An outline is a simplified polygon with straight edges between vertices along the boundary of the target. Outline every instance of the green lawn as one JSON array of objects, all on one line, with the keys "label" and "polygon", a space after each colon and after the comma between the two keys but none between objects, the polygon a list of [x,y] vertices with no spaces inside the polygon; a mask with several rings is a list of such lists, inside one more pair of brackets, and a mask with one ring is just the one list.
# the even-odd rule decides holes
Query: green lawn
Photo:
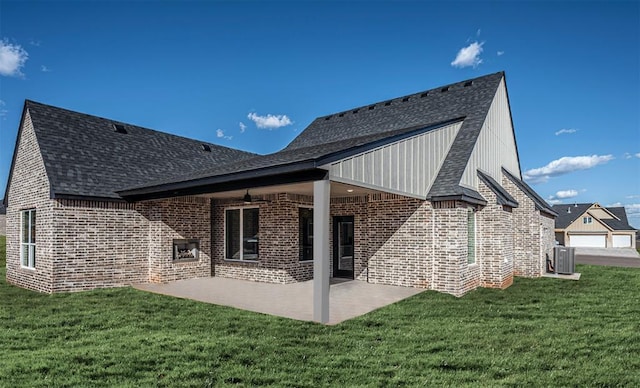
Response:
[{"label": "green lawn", "polygon": [[127,288],[45,296],[5,284],[4,260],[0,259],[0,387],[79,386],[216,386],[220,385],[333,386],[625,386],[640,387],[640,270],[585,266],[578,266],[583,278],[579,282],[548,279],[518,279],[507,291],[480,289],[460,299],[433,292],[426,292],[399,303],[333,327],[289,320],[222,307],[146,293]]}]

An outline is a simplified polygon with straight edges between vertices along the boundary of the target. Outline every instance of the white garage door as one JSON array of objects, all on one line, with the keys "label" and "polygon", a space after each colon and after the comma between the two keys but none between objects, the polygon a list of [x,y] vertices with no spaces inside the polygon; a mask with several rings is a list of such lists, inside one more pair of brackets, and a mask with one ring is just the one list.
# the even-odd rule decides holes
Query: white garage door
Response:
[{"label": "white garage door", "polygon": [[606,235],[570,235],[570,241],[569,239],[570,246],[575,247],[602,247],[602,248],[606,247]]},{"label": "white garage door", "polygon": [[631,236],[629,235],[613,235],[612,238],[613,247],[631,247]]}]

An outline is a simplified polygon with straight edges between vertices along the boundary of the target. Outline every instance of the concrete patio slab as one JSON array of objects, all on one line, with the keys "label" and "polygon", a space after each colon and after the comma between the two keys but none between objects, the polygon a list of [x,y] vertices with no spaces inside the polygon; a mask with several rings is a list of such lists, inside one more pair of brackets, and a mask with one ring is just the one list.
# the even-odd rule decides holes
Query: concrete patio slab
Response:
[{"label": "concrete patio slab", "polygon": [[553,278],[571,280],[579,280],[582,273],[564,274],[549,273],[545,273],[541,276],[544,277]]},{"label": "concrete patio slab", "polygon": [[[286,285],[248,281],[216,277],[184,280],[165,284],[146,283],[134,285],[134,288],[145,291],[221,305],[277,316],[306,321],[313,321],[313,286],[312,281],[300,282]],[[328,324],[337,324],[346,320],[360,316],[369,312],[417,294],[425,290],[405,287],[372,284],[355,280],[343,281],[336,278],[330,286],[330,311]]]}]

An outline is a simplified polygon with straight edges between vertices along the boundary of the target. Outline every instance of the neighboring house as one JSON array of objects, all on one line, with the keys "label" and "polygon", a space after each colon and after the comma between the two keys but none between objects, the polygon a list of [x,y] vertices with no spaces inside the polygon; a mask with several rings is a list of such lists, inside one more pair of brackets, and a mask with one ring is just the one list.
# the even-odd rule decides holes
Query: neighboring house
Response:
[{"label": "neighboring house", "polygon": [[0,236],[2,236],[6,235],[6,208],[4,204],[0,203]]},{"label": "neighboring house", "polygon": [[552,254],[555,212],[522,179],[504,76],[502,72],[317,118],[283,150],[269,155],[257,155],[33,102],[25,103],[7,188],[8,217],[7,280],[15,285],[48,293],[213,276],[286,284],[313,279],[318,291],[327,294],[329,276],[350,278],[368,282],[431,289],[459,296],[478,287],[509,287],[515,275],[537,277],[544,272],[546,256]]},{"label": "neighboring house", "polygon": [[559,205],[554,205],[553,209],[558,215],[555,224],[556,241],[561,245],[577,247],[636,247],[636,229],[629,225],[624,207],[603,207],[596,203],[581,203],[583,204]]}]

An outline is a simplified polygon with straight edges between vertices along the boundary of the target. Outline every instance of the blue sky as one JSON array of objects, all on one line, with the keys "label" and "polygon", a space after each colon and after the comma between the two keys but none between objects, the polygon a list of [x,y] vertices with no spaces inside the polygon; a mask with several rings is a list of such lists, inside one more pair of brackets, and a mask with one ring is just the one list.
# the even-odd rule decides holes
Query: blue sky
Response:
[{"label": "blue sky", "polygon": [[603,205],[626,205],[632,224],[640,228],[640,2],[509,2],[505,3],[401,2],[260,2],[110,2],[1,2],[0,12],[0,195],[4,193],[23,103],[27,99],[259,153],[279,151],[316,117],[502,70],[506,71],[507,81],[522,171],[535,189],[550,202],[597,202]]}]

